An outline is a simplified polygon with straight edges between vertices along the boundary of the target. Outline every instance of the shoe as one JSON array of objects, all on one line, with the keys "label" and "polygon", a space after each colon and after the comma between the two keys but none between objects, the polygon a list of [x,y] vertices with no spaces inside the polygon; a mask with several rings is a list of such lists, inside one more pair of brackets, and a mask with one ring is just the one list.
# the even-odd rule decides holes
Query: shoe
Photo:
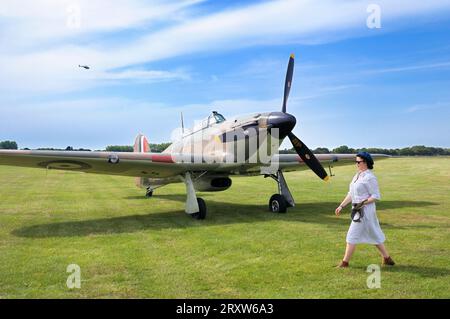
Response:
[{"label": "shoe", "polygon": [[394,266],[395,264],[395,263],[391,257],[386,257],[388,258],[383,258],[382,263],[382,265],[387,266],[385,265],[390,266]]},{"label": "shoe", "polygon": [[347,268],[349,267],[349,263],[345,261],[341,261],[339,265],[335,267],[338,268]]}]

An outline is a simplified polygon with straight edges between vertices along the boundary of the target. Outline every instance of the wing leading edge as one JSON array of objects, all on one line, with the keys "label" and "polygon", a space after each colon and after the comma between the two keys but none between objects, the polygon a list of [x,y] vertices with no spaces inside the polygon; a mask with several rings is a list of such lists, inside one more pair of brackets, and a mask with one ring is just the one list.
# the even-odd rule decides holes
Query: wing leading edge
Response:
[{"label": "wing leading edge", "polygon": [[[329,166],[334,167],[354,164],[356,154],[315,154],[316,157],[322,165],[326,168]],[[278,162],[280,168],[284,171],[290,171],[303,170],[307,169],[307,167],[301,158],[296,154],[278,154],[274,159],[275,162]],[[383,154],[372,154],[373,159],[376,161],[384,159],[390,158],[391,156]]]},{"label": "wing leading edge", "polygon": [[128,176],[139,177],[154,177],[163,178],[177,175],[190,170],[201,170],[210,169],[210,166],[214,167],[214,165],[189,163],[179,163],[175,162],[170,154],[158,153],[133,153],[95,152],[65,151],[48,151],[0,150],[0,165],[4,165],[75,171],[91,173]]}]

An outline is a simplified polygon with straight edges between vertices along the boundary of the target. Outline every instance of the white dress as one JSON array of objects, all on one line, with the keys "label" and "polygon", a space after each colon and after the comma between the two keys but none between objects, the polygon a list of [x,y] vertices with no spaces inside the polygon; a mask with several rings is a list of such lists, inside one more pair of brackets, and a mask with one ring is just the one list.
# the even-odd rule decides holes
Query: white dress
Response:
[{"label": "white dress", "polygon": [[[364,243],[377,245],[378,244],[382,244],[385,240],[385,236],[381,229],[376,213],[376,207],[375,203],[371,203],[364,206],[364,214],[359,223],[352,220],[350,227],[348,231],[346,241],[350,244],[357,244]],[[371,197],[378,200],[381,198],[377,179],[370,169],[357,173],[353,178],[349,188],[349,194],[352,199],[352,203],[359,203]]]}]

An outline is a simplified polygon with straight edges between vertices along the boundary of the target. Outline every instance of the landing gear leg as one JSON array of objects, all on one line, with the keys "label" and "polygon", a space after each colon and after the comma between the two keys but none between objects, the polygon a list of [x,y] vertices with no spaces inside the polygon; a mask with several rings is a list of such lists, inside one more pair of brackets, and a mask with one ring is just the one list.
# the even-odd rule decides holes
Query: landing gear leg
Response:
[{"label": "landing gear leg", "polygon": [[147,187],[145,196],[149,198],[153,196],[153,189],[151,187]]},{"label": "landing gear leg", "polygon": [[285,179],[281,170],[278,170],[276,175],[274,174],[267,175],[264,177],[270,177],[276,181],[278,186],[278,194],[272,195],[269,201],[269,211],[277,213],[285,213],[288,207],[295,207],[295,202],[290,191],[288,187]]},{"label": "landing gear leg", "polygon": [[205,219],[207,211],[206,204],[202,198],[197,198],[192,180],[190,171],[184,174],[183,179],[185,183],[187,196],[185,210],[186,213],[191,215],[194,219]]}]

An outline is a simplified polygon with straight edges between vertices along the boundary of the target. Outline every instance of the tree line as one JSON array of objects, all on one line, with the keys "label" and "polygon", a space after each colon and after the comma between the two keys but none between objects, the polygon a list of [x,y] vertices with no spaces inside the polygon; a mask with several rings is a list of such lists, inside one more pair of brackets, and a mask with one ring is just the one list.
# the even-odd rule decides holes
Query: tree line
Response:
[{"label": "tree line", "polygon": [[[343,145],[331,150],[322,146],[312,150],[314,154],[354,154],[361,151],[377,154],[385,154],[395,156],[446,156],[450,155],[450,148],[433,147],[429,147],[422,145],[418,145],[410,147],[390,149],[382,148],[351,148],[346,145]],[[133,146],[127,145],[110,145],[106,147],[105,151],[114,152],[133,152]],[[172,143],[160,143],[158,144],[150,144],[151,152],[162,152]],[[18,149],[18,144],[14,141],[0,141],[0,149]],[[64,149],[50,148],[39,148],[36,150],[82,151],[92,151],[89,149],[80,148],[76,149],[71,146],[69,146]],[[278,151],[282,154],[296,154],[294,148],[282,150]],[[104,150],[96,150],[100,152]]]},{"label": "tree line", "polygon": [[[345,145],[329,150],[328,148],[320,147],[312,150],[313,153],[318,154],[353,154],[364,151],[375,154],[385,154],[393,156],[446,156],[450,155],[450,148],[430,147],[419,145],[414,146],[410,147],[390,149],[382,148],[351,148]],[[288,154],[291,153],[296,154],[294,148],[289,149],[281,150],[280,149],[280,153]]]},{"label": "tree line", "polygon": [[[129,145],[124,146],[118,145],[111,145],[106,147],[106,151],[115,152],[133,152],[134,150],[133,146],[127,146]],[[150,147],[150,151],[160,153],[164,151],[165,149],[171,145],[171,143],[166,143],[154,144],[150,143],[149,145]]]},{"label": "tree line", "polygon": [[[127,145],[110,145],[105,148],[105,150],[94,150],[97,151],[123,152],[133,152],[133,146]],[[66,148],[42,147],[35,149],[38,150],[65,151],[91,151],[90,149],[84,148],[75,148],[71,146],[67,146]],[[0,141],[0,149],[8,149],[17,150],[18,146],[17,142],[8,140],[6,141]],[[150,144],[150,148],[151,152],[162,152],[172,143],[161,143],[157,144]],[[29,148],[24,148],[21,150],[29,150]]]},{"label": "tree line", "polygon": [[18,145],[15,141],[11,141],[7,140],[8,141],[1,141],[0,144],[0,149],[18,149]]}]

